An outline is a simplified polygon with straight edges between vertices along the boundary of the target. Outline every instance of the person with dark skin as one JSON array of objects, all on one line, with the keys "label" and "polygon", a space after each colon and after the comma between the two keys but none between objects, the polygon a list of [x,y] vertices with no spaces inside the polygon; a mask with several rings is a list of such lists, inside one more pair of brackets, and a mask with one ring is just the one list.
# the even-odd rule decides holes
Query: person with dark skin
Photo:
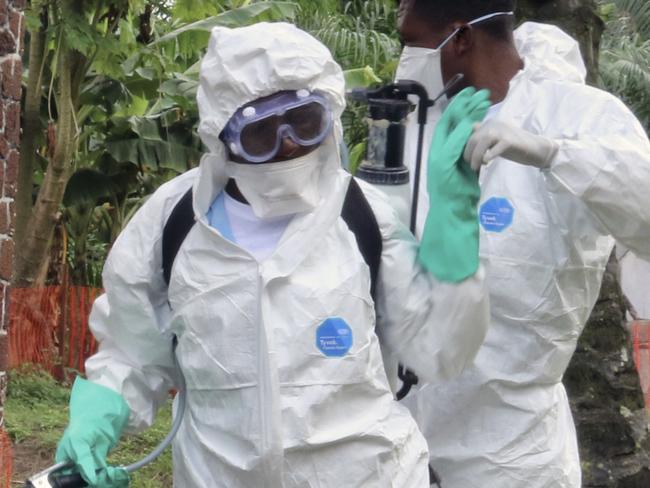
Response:
[{"label": "person with dark skin", "polygon": [[[476,265],[458,283],[438,278],[418,255],[419,246],[383,194],[343,170],[340,153],[345,92],[344,74],[326,46],[292,24],[263,22],[239,28],[214,27],[201,64],[197,97],[200,136],[206,148],[199,166],[170,180],[155,191],[131,219],[112,247],[102,273],[105,292],[95,303],[88,323],[99,344],[98,350],[85,364],[87,379],[77,378],[70,397],[70,422],[57,448],[56,462],[72,463],[90,487],[109,488],[127,486],[130,477],[125,467],[108,465],[107,455],[125,433],[149,428],[172,387],[185,392],[186,409],[177,397],[175,412],[182,420],[173,440],[173,485],[179,488],[300,488],[316,486],[418,488],[429,487],[427,443],[407,409],[395,399],[387,371],[405,358],[414,358],[413,370],[429,382],[446,381],[470,364],[486,333],[489,316],[487,289],[476,246],[471,258]],[[454,125],[467,130],[488,111],[487,93],[469,90],[456,98]],[[463,195],[442,195],[457,208],[472,211],[476,204]],[[169,255],[170,234],[178,244],[170,260]]]},{"label": "person with dark skin", "polygon": [[[467,86],[490,89],[493,105],[482,123],[476,124],[463,152],[463,159],[479,172],[481,199],[478,207],[481,263],[486,267],[490,292],[491,322],[487,337],[474,362],[459,378],[440,385],[423,384],[405,399],[428,442],[431,462],[440,475],[444,488],[580,488],[581,478],[576,435],[562,378],[599,292],[603,272],[616,241],[645,259],[650,258],[650,211],[647,204],[647,190],[650,186],[650,143],[640,123],[616,97],[585,84],[585,70],[577,42],[556,27],[528,22],[514,30],[513,0],[402,0],[399,5],[398,26],[404,47],[395,79],[419,80],[433,97],[458,72],[464,76],[451,92],[451,97]],[[427,214],[426,180],[420,189],[419,213]],[[442,112],[433,108],[426,132],[431,134]],[[414,143],[406,149],[415,152]]]},{"label": "person with dark skin", "polygon": [[[507,16],[491,18],[491,23],[499,25],[489,28],[475,28],[467,25],[467,21],[456,20],[449,22],[443,27],[436,29],[432,28],[429,17],[417,14],[415,0],[403,0],[399,2],[398,29],[402,42],[408,46],[436,49],[452,32],[459,31],[441,52],[442,79],[446,82],[455,74],[462,73],[465,78],[450,90],[449,96],[452,97],[464,88],[469,86],[484,88],[490,90],[492,103],[499,103],[506,97],[511,79],[523,68],[524,64],[514,44],[512,29],[514,18]],[[488,2],[491,3],[502,3],[505,12],[511,2]],[[500,8],[495,6],[484,11]]]}]

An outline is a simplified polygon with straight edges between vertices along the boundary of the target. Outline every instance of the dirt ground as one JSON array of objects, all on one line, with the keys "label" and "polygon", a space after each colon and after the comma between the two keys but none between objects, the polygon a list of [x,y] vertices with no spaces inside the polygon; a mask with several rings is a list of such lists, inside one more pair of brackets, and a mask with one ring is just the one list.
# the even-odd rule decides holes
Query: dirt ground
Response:
[{"label": "dirt ground", "polygon": [[54,452],[50,449],[45,449],[41,443],[34,439],[25,439],[18,444],[12,444],[13,455],[12,478],[12,486],[20,486],[28,477],[45,469],[54,463]]}]

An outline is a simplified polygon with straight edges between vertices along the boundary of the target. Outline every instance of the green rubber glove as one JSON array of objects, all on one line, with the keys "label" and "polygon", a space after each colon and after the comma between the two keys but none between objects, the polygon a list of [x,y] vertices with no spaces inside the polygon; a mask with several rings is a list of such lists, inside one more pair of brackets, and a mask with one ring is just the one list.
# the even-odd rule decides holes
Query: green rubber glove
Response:
[{"label": "green rubber glove", "polygon": [[112,390],[79,377],[77,377],[73,386],[70,401],[70,417],[69,424],[57,447],[56,462],[72,461],[90,487],[107,488],[128,487],[129,475],[123,468],[108,466],[106,459],[109,452],[117,443],[122,432],[128,421],[130,410],[122,396]]},{"label": "green rubber glove", "polygon": [[488,90],[477,91],[473,88],[466,88],[455,96],[446,110],[436,128],[428,157],[428,178],[427,185],[431,207],[427,216],[419,250],[419,260],[438,280],[448,282],[459,282],[471,276],[477,271],[479,264],[479,226],[477,207],[480,197],[478,176],[463,159],[463,152],[475,124],[483,120],[490,106]]}]

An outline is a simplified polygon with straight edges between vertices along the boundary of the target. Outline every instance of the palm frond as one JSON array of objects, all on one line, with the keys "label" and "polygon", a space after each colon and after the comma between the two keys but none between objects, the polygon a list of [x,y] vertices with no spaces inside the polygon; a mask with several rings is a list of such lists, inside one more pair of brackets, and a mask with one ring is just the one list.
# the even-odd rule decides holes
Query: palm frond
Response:
[{"label": "palm frond", "polygon": [[632,109],[642,122],[646,130],[650,130],[650,40],[643,41],[636,37],[619,39],[615,45],[610,45],[603,50],[601,61],[601,77],[604,87],[621,98]]},{"label": "palm frond", "polygon": [[334,56],[344,69],[351,69],[369,65],[376,69],[389,61],[399,54],[399,42],[383,33],[361,28],[352,28],[336,25],[331,25],[316,30],[311,33],[324,43],[332,52]]},{"label": "palm frond", "polygon": [[632,30],[646,39],[650,39],[650,3],[646,0],[615,0],[614,2],[629,23]]}]

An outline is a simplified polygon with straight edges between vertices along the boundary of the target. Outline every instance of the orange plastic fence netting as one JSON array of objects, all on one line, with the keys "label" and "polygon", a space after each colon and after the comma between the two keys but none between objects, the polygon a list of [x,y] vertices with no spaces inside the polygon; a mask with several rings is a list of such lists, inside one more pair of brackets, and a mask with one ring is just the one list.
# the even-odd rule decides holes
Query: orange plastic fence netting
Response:
[{"label": "orange plastic fence netting", "polygon": [[638,371],[642,389],[644,393],[647,408],[650,409],[650,320],[637,320],[631,323],[631,332],[633,345],[634,361]]},{"label": "orange plastic fence netting", "polygon": [[94,300],[101,291],[97,288],[50,286],[41,288],[19,288],[10,290],[9,351],[9,367],[16,367],[24,363],[38,364],[56,377],[60,378],[65,367],[84,372],[84,361],[96,350],[96,341],[88,329],[88,316]]},{"label": "orange plastic fence netting", "polygon": [[3,428],[0,428],[0,488],[10,488],[11,484],[12,467],[13,463],[11,443],[7,433]]}]

